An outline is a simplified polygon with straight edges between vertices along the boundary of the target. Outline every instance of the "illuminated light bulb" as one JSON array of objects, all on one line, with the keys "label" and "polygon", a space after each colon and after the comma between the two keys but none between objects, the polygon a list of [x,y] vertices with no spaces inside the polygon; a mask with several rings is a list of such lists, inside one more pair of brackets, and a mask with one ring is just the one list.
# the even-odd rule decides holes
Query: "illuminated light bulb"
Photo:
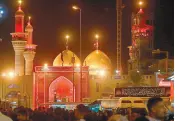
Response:
[{"label": "illuminated light bulb", "polygon": [[97,35],[96,33],[95,38],[98,39],[99,37],[98,33]]},{"label": "illuminated light bulb", "polygon": [[79,9],[77,6],[72,6],[72,8],[76,10]]},{"label": "illuminated light bulb", "polygon": [[140,0],[139,5],[143,5],[143,2],[141,1]]},{"label": "illuminated light bulb", "polygon": [[119,72],[119,70],[116,70],[117,75]]},{"label": "illuminated light bulb", "polygon": [[66,39],[70,38],[69,37],[69,35],[66,35]]},{"label": "illuminated light bulb", "polygon": [[3,14],[5,12],[1,10],[0,13]]},{"label": "illuminated light bulb", "polygon": [[2,73],[2,77],[5,77],[6,75],[6,73]]},{"label": "illuminated light bulb", "polygon": [[14,72],[9,72],[8,76],[9,74],[9,77],[13,78],[15,76]]},{"label": "illuminated light bulb", "polygon": [[22,1],[22,0],[18,0],[18,3],[21,7]]},{"label": "illuminated light bulb", "polygon": [[81,67],[80,66],[79,62],[78,64],[76,64],[77,67]]},{"label": "illuminated light bulb", "polygon": [[100,73],[101,76],[104,76],[105,75],[105,71],[103,70],[101,70]]}]

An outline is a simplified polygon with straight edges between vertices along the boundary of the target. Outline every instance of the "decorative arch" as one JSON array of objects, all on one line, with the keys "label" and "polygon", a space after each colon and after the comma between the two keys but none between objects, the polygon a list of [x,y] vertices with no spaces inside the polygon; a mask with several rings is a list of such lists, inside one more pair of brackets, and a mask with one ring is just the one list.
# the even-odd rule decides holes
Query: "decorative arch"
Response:
[{"label": "decorative arch", "polygon": [[70,101],[74,100],[73,99],[73,84],[70,80],[63,76],[61,76],[57,78],[53,81],[52,82],[49,87],[49,101],[54,102],[55,97],[56,98],[60,100],[62,100],[66,98]]},{"label": "decorative arch", "polygon": [[20,92],[16,91],[9,91],[11,92],[7,93],[5,97],[8,98],[18,98],[18,93]]}]

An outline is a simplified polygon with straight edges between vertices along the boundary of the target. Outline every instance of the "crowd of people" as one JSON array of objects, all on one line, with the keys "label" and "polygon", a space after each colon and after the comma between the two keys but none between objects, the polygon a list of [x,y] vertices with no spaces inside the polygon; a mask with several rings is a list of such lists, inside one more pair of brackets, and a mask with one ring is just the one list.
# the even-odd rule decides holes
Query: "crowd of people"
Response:
[{"label": "crowd of people", "polygon": [[91,111],[88,107],[81,104],[77,105],[75,110],[67,110],[60,108],[56,108],[54,109],[50,107],[50,108],[39,107],[38,109],[33,110],[29,108],[19,107],[12,110],[12,108],[4,109],[0,108],[0,121],[174,121],[174,113],[172,108],[172,110],[166,107],[164,104],[162,99],[158,97],[154,97],[149,99],[147,104],[148,114],[139,112],[137,111],[132,111],[131,108],[127,108],[127,113],[122,112],[122,111],[117,113],[114,111],[103,111],[95,112]]}]

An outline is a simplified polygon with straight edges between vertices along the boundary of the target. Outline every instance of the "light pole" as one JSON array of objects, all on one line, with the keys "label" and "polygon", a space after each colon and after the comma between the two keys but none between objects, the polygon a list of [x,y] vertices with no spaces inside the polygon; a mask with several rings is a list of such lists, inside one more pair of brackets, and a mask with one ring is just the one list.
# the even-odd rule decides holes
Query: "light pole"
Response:
[{"label": "light pole", "polygon": [[72,72],[73,76],[72,74],[73,84],[73,97],[72,95],[73,99],[73,103],[75,101],[74,98],[75,91],[74,90],[74,69],[75,59],[74,54],[72,58],[73,70],[73,74]]},{"label": "light pole", "polygon": [[80,8],[77,6],[75,6],[71,7],[75,10],[79,10],[80,14],[80,79],[81,87],[80,96],[81,94],[80,99],[82,102],[82,62],[81,61],[82,61],[81,48],[81,43],[82,45],[81,38],[81,8]]},{"label": "light pole", "polygon": [[169,55],[168,51],[162,51],[159,49],[155,50],[154,51],[153,49],[152,54],[158,54],[162,53],[166,54],[166,75],[168,72],[168,61]]}]

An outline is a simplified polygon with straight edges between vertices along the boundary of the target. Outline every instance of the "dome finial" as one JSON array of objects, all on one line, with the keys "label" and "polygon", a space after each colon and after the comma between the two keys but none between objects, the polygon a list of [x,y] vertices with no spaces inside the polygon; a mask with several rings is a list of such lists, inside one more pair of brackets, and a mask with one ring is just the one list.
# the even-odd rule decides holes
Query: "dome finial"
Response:
[{"label": "dome finial", "polygon": [[67,35],[65,36],[66,40],[66,50],[68,50],[68,45],[69,35]]},{"label": "dome finial", "polygon": [[18,0],[18,3],[19,7],[18,5],[18,10],[22,10],[21,9],[22,0]]},{"label": "dome finial", "polygon": [[143,14],[144,13],[142,7],[143,9],[143,1],[139,1],[139,3],[138,3],[140,8],[138,13],[141,14]]},{"label": "dome finial", "polygon": [[29,15],[28,20],[28,25],[31,25],[31,17]]},{"label": "dome finial", "polygon": [[96,41],[94,44],[94,45],[97,51],[99,47],[98,41],[99,35],[97,34],[95,35]]}]

